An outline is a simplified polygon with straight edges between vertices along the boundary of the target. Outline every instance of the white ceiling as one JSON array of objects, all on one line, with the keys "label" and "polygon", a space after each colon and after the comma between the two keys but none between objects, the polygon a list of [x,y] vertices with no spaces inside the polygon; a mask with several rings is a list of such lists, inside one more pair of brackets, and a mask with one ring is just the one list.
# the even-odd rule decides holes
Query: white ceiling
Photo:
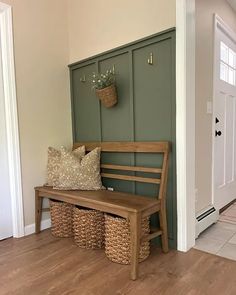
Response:
[{"label": "white ceiling", "polygon": [[236,0],[227,0],[228,2],[235,11],[236,11]]}]

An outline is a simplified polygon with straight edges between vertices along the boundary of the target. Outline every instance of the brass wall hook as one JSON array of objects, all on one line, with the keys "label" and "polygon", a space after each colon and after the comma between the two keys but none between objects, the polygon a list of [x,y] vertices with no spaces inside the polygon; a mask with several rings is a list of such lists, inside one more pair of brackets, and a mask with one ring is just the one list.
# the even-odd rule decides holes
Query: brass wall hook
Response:
[{"label": "brass wall hook", "polygon": [[112,68],[111,68],[108,70],[106,71],[115,75],[115,65],[113,65]]},{"label": "brass wall hook", "polygon": [[83,77],[80,78],[80,82],[85,83],[86,81],[86,76],[84,74]]},{"label": "brass wall hook", "polygon": [[149,65],[153,65],[153,53],[151,52],[147,61]]}]

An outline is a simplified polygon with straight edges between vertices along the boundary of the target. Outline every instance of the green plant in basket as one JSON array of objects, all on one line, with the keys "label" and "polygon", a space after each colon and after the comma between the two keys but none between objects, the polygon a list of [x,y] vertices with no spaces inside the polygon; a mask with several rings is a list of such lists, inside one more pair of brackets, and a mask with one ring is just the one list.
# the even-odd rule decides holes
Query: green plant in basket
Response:
[{"label": "green plant in basket", "polygon": [[115,74],[111,71],[113,70],[109,70],[108,72],[107,70],[105,74],[101,73],[93,73],[92,78],[92,88],[95,89],[99,89],[97,90],[103,89],[110,86],[115,84]]},{"label": "green plant in basket", "polygon": [[95,89],[96,94],[103,106],[107,107],[105,108],[110,108],[117,104],[117,98],[118,100],[115,79],[115,75],[113,71],[112,70],[108,70],[105,74],[101,73],[99,74],[93,73],[92,80],[92,88]]}]

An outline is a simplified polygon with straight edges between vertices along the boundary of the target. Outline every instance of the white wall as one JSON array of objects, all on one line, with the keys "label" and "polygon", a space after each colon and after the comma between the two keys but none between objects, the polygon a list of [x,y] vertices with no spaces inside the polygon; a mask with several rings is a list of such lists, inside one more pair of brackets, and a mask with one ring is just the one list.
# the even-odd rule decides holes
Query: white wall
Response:
[{"label": "white wall", "polygon": [[18,111],[19,117],[20,147],[22,167],[22,178],[24,210],[25,226],[34,223],[34,186],[41,185],[45,182],[46,170],[47,147],[50,145],[55,146],[60,146],[61,144],[70,145],[72,141],[69,86],[69,78],[67,66],[69,62],[68,32],[67,21],[67,0],[3,0],[1,1],[12,6],[13,17],[14,44]]},{"label": "white wall", "polygon": [[70,63],[77,61],[130,42],[161,31],[175,26],[175,0],[122,0],[118,1],[114,0],[102,0],[98,1],[90,0],[69,0],[69,36],[70,58]]},{"label": "white wall", "polygon": [[212,115],[206,113],[207,101],[212,101],[213,93],[213,21],[214,13],[218,14],[235,32],[236,30],[236,14],[226,0],[196,0],[196,185],[197,191],[196,198],[196,212],[198,213],[211,204],[212,190],[211,191],[212,169]]}]

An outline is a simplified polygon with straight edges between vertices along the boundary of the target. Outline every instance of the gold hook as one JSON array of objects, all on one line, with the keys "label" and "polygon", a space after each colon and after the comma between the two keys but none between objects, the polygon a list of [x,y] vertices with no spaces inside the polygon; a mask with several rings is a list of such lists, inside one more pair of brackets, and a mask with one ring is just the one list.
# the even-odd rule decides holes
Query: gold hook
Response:
[{"label": "gold hook", "polygon": [[80,78],[80,82],[84,83],[85,81],[86,83],[86,76],[84,74],[83,77]]},{"label": "gold hook", "polygon": [[149,65],[153,65],[153,53],[151,52],[147,61]]}]

